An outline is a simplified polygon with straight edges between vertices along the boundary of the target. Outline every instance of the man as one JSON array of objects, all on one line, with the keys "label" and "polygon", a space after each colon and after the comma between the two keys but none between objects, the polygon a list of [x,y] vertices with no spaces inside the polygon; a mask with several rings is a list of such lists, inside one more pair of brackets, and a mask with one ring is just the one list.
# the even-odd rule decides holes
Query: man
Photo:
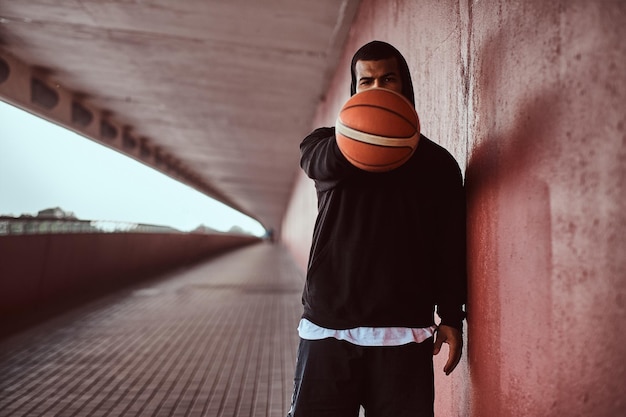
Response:
[{"label": "man", "polygon": [[[463,307],[466,297],[465,241],[465,199],[461,173],[458,164],[446,150],[423,136],[413,156],[402,166],[386,173],[366,172],[351,165],[338,149],[333,128],[319,128],[301,142],[301,167],[315,183],[318,197],[318,210],[303,297],[304,313],[298,329],[300,337],[294,391],[289,417],[326,416],[357,417],[361,404],[369,417],[433,416],[434,389],[432,355],[438,353],[443,343],[449,344],[449,356],[443,372],[450,374],[461,358]],[[414,105],[413,87],[406,60],[394,47],[384,42],[374,41],[359,49],[351,60],[352,95],[370,88],[385,88],[401,93]],[[433,320],[435,307],[441,320],[438,327]]]}]

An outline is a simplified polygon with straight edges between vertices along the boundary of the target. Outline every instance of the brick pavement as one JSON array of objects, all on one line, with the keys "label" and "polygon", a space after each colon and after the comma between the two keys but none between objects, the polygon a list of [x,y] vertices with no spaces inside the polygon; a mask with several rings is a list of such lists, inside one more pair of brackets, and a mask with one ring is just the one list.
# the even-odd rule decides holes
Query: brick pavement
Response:
[{"label": "brick pavement", "polygon": [[304,278],[281,246],[262,243],[226,254],[212,260],[103,297],[0,341],[0,416],[198,416],[221,417],[250,416],[285,416],[289,405],[297,345],[296,327],[301,310],[300,297]]}]

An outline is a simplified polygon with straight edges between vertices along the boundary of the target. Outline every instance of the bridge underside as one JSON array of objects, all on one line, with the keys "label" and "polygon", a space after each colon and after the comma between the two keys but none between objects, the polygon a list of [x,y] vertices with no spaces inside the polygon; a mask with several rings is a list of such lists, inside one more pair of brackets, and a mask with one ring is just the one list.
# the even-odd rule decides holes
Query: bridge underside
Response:
[{"label": "bridge underside", "polygon": [[60,2],[38,1],[0,1],[0,98],[67,127],[151,166],[259,220],[264,226],[278,231],[291,194],[297,169],[298,142],[310,129],[315,111],[324,94],[340,54],[359,0],[309,0],[217,1],[193,0],[181,2],[80,0]]}]

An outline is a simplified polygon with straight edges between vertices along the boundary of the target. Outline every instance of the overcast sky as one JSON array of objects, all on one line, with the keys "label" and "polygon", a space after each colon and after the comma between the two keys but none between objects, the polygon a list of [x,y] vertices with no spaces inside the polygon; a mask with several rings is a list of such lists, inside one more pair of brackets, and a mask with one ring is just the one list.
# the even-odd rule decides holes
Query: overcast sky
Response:
[{"label": "overcast sky", "polygon": [[73,212],[80,219],[130,222],[170,226],[185,231],[191,230],[202,224],[221,231],[227,231],[234,225],[258,235],[263,234],[263,228],[258,222],[132,159],[63,128],[0,101],[0,215],[36,214],[42,209],[56,207]]}]

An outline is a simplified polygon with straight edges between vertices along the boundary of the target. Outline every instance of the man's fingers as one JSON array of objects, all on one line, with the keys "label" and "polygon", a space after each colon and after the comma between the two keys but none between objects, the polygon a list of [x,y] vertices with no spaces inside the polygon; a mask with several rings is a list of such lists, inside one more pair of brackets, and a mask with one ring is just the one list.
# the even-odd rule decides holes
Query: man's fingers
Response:
[{"label": "man's fingers", "polygon": [[463,343],[461,334],[458,330],[448,326],[440,326],[438,330],[433,350],[434,356],[440,352],[443,343],[448,344],[449,350],[448,359],[443,370],[447,376],[454,370],[460,361],[462,352]]},{"label": "man's fingers", "polygon": [[461,357],[462,350],[461,346],[454,346],[450,344],[449,347],[449,352],[448,359],[444,367],[444,372],[448,375],[454,370],[460,361]]}]

